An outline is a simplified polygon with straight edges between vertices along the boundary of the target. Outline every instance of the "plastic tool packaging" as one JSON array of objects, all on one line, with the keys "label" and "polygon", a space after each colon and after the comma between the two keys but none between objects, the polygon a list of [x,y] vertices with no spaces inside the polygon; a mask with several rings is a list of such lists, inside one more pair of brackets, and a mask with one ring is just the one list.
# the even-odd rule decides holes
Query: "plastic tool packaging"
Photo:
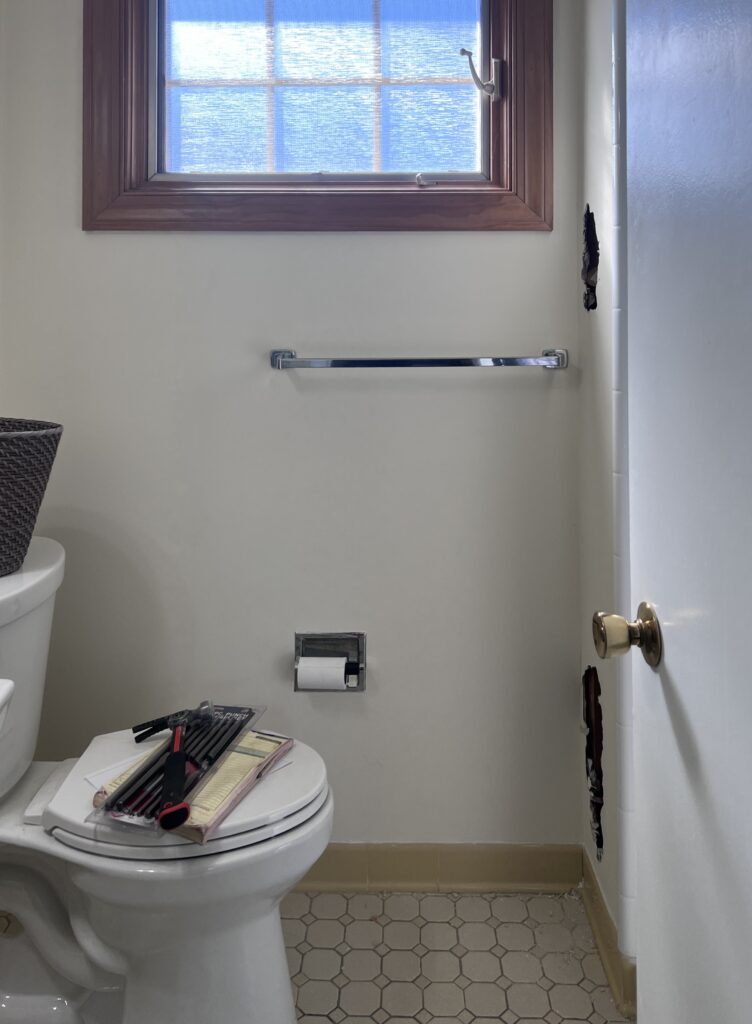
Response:
[{"label": "plastic tool packaging", "polygon": [[[222,821],[263,776],[293,745],[292,739],[272,733],[255,731],[251,728],[264,709],[216,705],[209,720],[188,717],[186,725],[179,717],[185,712],[155,722],[173,730],[171,734],[100,787],[95,795],[93,816],[100,821],[105,820],[117,827],[156,830],[167,829],[198,843],[207,843]],[[166,791],[175,787],[174,769],[177,749],[184,774],[177,800],[165,802]]]}]

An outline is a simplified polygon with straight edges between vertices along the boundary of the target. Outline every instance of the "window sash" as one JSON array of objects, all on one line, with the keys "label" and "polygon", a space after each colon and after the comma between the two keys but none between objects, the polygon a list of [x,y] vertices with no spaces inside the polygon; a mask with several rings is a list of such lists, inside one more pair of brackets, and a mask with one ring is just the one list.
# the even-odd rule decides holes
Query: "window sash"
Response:
[{"label": "window sash", "polygon": [[[381,171],[349,173],[296,173],[273,171],[250,173],[167,172],[166,148],[168,143],[165,111],[167,89],[174,87],[249,87],[266,88],[270,91],[283,87],[343,88],[361,86],[373,88],[377,96],[377,109],[382,110],[382,89],[392,86],[410,86],[473,85],[471,75],[405,79],[377,75],[367,78],[334,78],[330,79],[288,78],[268,76],[259,79],[215,80],[167,80],[164,72],[166,61],[167,5],[165,0],[149,0],[150,14],[149,151],[149,173],[152,180],[167,182],[246,183],[259,186],[273,184],[290,186],[310,184],[321,185],[354,185],[411,183],[426,187],[455,182],[473,184],[489,183],[492,177],[490,127],[491,100],[488,95],[478,92],[480,132],[480,171],[444,172],[440,171],[392,172]],[[486,81],[490,76],[491,0],[480,0],[480,45],[479,73]],[[381,119],[379,115],[374,144],[379,161],[383,141]],[[377,5],[374,5],[374,19],[378,16]],[[266,31],[274,28],[273,21]],[[376,47],[380,59],[380,45]]]}]

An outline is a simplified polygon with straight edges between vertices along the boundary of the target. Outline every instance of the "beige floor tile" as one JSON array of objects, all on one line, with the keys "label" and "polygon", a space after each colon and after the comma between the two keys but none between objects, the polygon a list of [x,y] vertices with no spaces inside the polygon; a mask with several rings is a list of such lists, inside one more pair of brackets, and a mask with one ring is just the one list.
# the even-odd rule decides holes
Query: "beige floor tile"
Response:
[{"label": "beige floor tile", "polygon": [[384,902],[384,914],[394,921],[413,921],[419,914],[419,902],[413,895],[400,893],[389,896]]},{"label": "beige floor tile", "polygon": [[333,920],[341,917],[347,912],[347,901],[342,895],[334,893],[322,893],[313,898],[311,906],[311,912],[316,918]]},{"label": "beige floor tile", "polygon": [[344,938],[348,945],[354,949],[372,949],[381,943],[383,935],[383,928],[374,921],[355,921],[347,926],[344,932]]},{"label": "beige floor tile", "polygon": [[392,982],[383,989],[382,997],[383,1007],[386,1012],[393,1016],[412,1017],[421,1010],[423,1003],[423,994],[417,986],[406,982]]},{"label": "beige floor tile", "polygon": [[596,985],[603,986],[607,985],[607,980],[600,957],[596,954],[587,954],[581,962],[584,973],[587,978]]},{"label": "beige floor tile", "polygon": [[384,975],[392,981],[412,982],[421,974],[421,960],[414,952],[406,950],[392,950],[384,955],[382,969]]},{"label": "beige floor tile", "polygon": [[420,912],[422,917],[429,922],[447,922],[455,916],[455,907],[453,902],[450,898],[440,895],[430,895],[422,898],[420,902]]},{"label": "beige floor tile", "polygon": [[456,910],[457,916],[466,922],[481,922],[487,920],[491,913],[490,903],[487,898],[479,896],[464,896],[457,899]]},{"label": "beige floor tile", "polygon": [[363,1016],[373,1014],[381,1006],[381,990],[372,982],[350,982],[343,987],[340,993],[340,1007],[347,1014],[355,1016]]},{"label": "beige floor tile", "polygon": [[496,981],[502,974],[501,960],[496,955],[489,952],[477,951],[466,953],[462,958],[462,974],[471,981],[486,982]]},{"label": "beige floor tile", "polygon": [[371,920],[376,918],[382,914],[384,901],[380,895],[368,893],[359,893],[350,897],[348,901],[348,911],[351,917],[357,920]]},{"label": "beige floor tile", "polygon": [[461,974],[461,962],[457,956],[447,951],[431,951],[422,957],[422,973],[431,982],[448,982],[455,981]]},{"label": "beige floor tile", "polygon": [[512,984],[506,992],[509,1008],[520,1016],[541,1019],[550,1011],[550,1005],[545,990],[533,984]]},{"label": "beige floor tile", "polygon": [[465,1000],[467,1009],[472,1013],[478,1016],[500,1016],[507,1006],[505,991],[494,983],[471,983],[465,990]]},{"label": "beige floor tile", "polygon": [[286,953],[289,975],[292,977],[299,973],[302,961],[302,954],[293,948],[287,948]]},{"label": "beige floor tile", "polygon": [[349,979],[355,981],[370,981],[377,977],[382,971],[382,960],[373,950],[354,949],[344,955],[342,962],[342,972]]},{"label": "beige floor tile", "polygon": [[453,983],[432,983],[423,991],[423,997],[426,1010],[435,1017],[457,1016],[465,1007],[463,991]]},{"label": "beige floor tile", "polygon": [[543,956],[542,963],[543,970],[547,978],[556,983],[569,984],[577,984],[583,979],[583,966],[577,958],[570,952],[564,953],[549,953]]},{"label": "beige floor tile", "polygon": [[303,916],[310,911],[311,900],[308,895],[300,892],[290,892],[283,900],[280,907],[281,918],[298,918]]},{"label": "beige floor tile", "polygon": [[306,928],[303,922],[297,919],[282,919],[282,928],[285,945],[289,947],[294,947],[304,940],[306,935]]},{"label": "beige floor tile", "polygon": [[571,926],[588,922],[584,906],[579,893],[572,893],[566,894],[561,898],[564,920]]},{"label": "beige floor tile", "polygon": [[469,950],[478,951],[489,950],[496,945],[496,934],[494,928],[485,923],[467,923],[459,926],[458,931],[458,935],[459,943]]},{"label": "beige floor tile", "polygon": [[302,958],[301,971],[308,979],[317,980],[331,980],[341,972],[341,956],[332,949],[316,949],[309,950]]},{"label": "beige floor tile", "polygon": [[331,981],[315,981],[311,980],[304,983],[298,991],[297,1003],[299,1008],[305,1013],[326,1014],[332,1011],[337,1005],[339,994],[338,988]]},{"label": "beige floor tile", "polygon": [[306,934],[306,940],[313,948],[328,948],[332,949],[342,942],[345,934],[345,928],[339,921],[325,920],[317,920],[308,926]]},{"label": "beige floor tile", "polygon": [[561,905],[561,899],[554,897],[534,897],[528,901],[528,908],[530,917],[541,923],[548,923],[561,922],[564,917],[563,909]]},{"label": "beige floor tile", "polygon": [[535,930],[536,943],[543,952],[565,952],[571,949],[574,944],[572,932],[562,924],[557,923],[539,925]]},{"label": "beige floor tile", "polygon": [[513,982],[533,983],[539,981],[543,974],[540,959],[529,952],[512,951],[503,955],[502,962],[503,974]]},{"label": "beige floor tile", "polygon": [[593,1013],[593,1005],[589,994],[577,985],[555,985],[549,992],[549,997],[552,1009],[565,1018],[585,1020]]},{"label": "beige floor tile", "polygon": [[592,994],[592,998],[594,1009],[609,1022],[622,1021],[625,1019],[615,1007],[610,990],[606,986],[595,990]]},{"label": "beige floor tile", "polygon": [[445,923],[430,923],[422,927],[420,934],[420,942],[430,950],[448,950],[457,944],[457,933],[455,928]]},{"label": "beige floor tile", "polygon": [[595,951],[596,948],[591,929],[588,924],[580,924],[575,926],[572,932],[574,940],[578,948],[587,951]]},{"label": "beige floor tile", "polygon": [[514,951],[525,951],[531,949],[535,943],[535,938],[531,929],[524,925],[515,923],[503,923],[496,930],[498,943],[507,950]]},{"label": "beige floor tile", "polygon": [[491,912],[500,922],[521,923],[529,917],[527,906],[524,900],[520,898],[508,896],[499,896],[491,900]]},{"label": "beige floor tile", "polygon": [[392,921],[384,927],[383,940],[386,945],[391,949],[398,950],[407,950],[412,949],[420,943],[420,929],[414,923],[405,921]]}]

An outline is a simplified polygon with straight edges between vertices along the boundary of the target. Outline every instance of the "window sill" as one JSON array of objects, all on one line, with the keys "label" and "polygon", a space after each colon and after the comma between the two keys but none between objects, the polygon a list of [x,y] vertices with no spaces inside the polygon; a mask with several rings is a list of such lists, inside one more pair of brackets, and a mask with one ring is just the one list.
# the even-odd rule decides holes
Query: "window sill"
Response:
[{"label": "window sill", "polygon": [[281,231],[516,230],[551,230],[552,224],[513,193],[491,188],[413,188],[367,189],[294,188],[192,187],[172,183],[126,190],[98,212],[88,211],[83,224],[84,230],[234,230]]}]

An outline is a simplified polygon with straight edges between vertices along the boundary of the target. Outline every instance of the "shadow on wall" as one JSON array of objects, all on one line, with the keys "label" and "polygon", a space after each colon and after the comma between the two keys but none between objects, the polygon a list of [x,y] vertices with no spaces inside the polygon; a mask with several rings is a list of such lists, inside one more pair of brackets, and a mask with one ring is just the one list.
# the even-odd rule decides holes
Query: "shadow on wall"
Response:
[{"label": "shadow on wall", "polygon": [[144,536],[134,538],[116,524],[76,509],[49,508],[37,532],[57,539],[66,548],[66,575],[57,597],[37,758],[56,759],[79,755],[93,735],[129,726],[164,710],[164,682],[173,680],[181,667],[168,659],[169,619],[180,618],[180,662],[189,664],[193,617],[185,581],[179,579],[175,560],[170,553],[152,548],[146,550]]}]

